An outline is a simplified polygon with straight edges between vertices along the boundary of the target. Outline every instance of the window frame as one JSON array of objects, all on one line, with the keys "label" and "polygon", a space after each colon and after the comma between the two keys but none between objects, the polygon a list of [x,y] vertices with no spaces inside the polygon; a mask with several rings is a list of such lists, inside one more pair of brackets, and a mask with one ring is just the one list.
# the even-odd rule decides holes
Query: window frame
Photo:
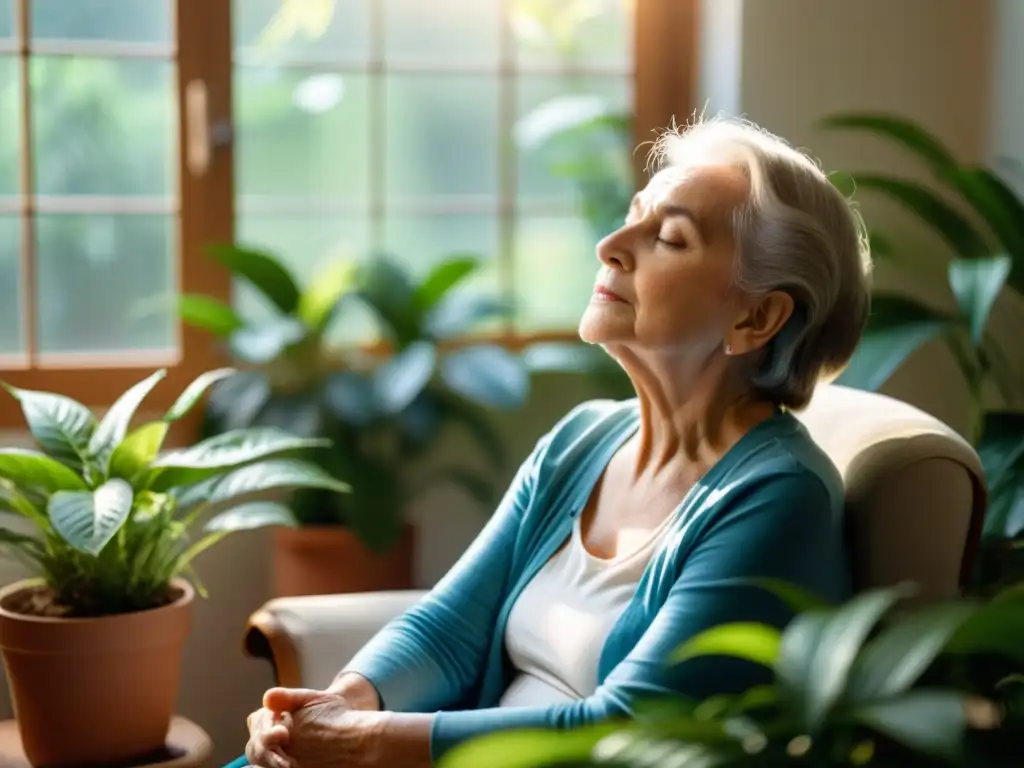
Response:
[{"label": "window frame", "polygon": [[[177,196],[177,289],[183,293],[202,293],[227,301],[231,298],[231,275],[203,255],[205,244],[233,240],[235,217],[233,141],[223,141],[212,147],[207,136],[212,125],[230,125],[233,109],[232,87],[234,74],[230,0],[177,0],[175,18],[179,149]],[[634,143],[645,144],[672,121],[683,122],[695,113],[698,27],[697,0],[634,0]],[[167,367],[168,377],[147,402],[154,410],[169,406],[175,395],[197,375],[228,362],[214,340],[201,331],[178,324],[179,353],[172,359],[128,357],[112,359],[92,358],[85,363],[70,360],[64,365],[34,366],[35,322],[34,310],[27,301],[22,305],[29,365],[19,368],[0,367],[0,379],[12,387],[60,392],[93,407],[107,407],[124,390],[159,367]],[[14,0],[21,93],[22,198],[20,208],[22,289],[35,296],[35,238],[30,208],[32,198],[29,70],[30,44],[29,0]],[[570,341],[578,338],[574,330],[522,334],[510,328],[488,336],[490,340],[516,350],[538,341]],[[13,398],[0,396],[0,429],[22,425],[20,408]],[[647,176],[645,152],[634,153],[634,165],[638,187],[643,185]],[[383,345],[375,344],[369,351],[385,352]]]}]

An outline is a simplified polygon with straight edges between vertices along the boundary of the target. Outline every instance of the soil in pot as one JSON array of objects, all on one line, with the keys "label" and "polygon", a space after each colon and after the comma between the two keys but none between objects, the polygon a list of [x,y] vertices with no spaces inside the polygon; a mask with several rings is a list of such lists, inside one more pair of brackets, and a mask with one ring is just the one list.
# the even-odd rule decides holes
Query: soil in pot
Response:
[{"label": "soil in pot", "polygon": [[165,742],[180,683],[181,653],[190,628],[194,589],[182,579],[173,582],[173,601],[159,608],[98,618],[65,618],[44,589],[33,582],[20,582],[0,590],[0,642],[20,735],[28,761],[37,766],[110,766],[161,751]]},{"label": "soil in pot", "polygon": [[386,553],[376,553],[367,548],[350,530],[340,526],[305,526],[297,528],[280,528],[275,531],[274,554],[274,592],[277,597],[368,592],[412,589],[416,529],[406,524],[397,545]]}]

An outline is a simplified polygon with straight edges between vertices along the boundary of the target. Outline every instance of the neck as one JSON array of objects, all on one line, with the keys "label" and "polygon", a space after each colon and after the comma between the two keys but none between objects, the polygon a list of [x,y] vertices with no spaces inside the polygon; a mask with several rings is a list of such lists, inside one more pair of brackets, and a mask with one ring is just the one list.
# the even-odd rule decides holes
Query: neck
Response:
[{"label": "neck", "polygon": [[676,465],[697,469],[701,473],[712,465],[751,428],[775,414],[775,406],[754,393],[742,377],[732,372],[724,360],[711,361],[699,366],[686,364],[685,360],[654,359],[638,354],[625,353],[619,358],[634,385],[640,406],[640,427],[634,442],[636,475],[651,474]]}]

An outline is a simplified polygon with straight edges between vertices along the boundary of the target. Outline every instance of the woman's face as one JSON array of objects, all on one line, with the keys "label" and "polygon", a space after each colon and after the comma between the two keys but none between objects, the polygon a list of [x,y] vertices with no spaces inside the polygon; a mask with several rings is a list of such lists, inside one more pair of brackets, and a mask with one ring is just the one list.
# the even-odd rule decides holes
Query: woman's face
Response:
[{"label": "woman's face", "polygon": [[580,337],[587,342],[675,352],[690,350],[707,355],[720,345],[742,309],[732,282],[735,246],[730,215],[748,194],[748,180],[740,169],[726,165],[703,165],[686,168],[668,168],[658,173],[634,199],[624,226],[601,241],[596,251],[601,264],[594,293],[580,323]]}]

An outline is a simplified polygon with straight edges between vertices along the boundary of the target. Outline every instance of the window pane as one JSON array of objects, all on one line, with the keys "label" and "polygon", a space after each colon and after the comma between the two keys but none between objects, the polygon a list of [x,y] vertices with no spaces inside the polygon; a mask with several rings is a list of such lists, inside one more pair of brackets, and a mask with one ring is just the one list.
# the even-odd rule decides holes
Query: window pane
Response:
[{"label": "window pane", "polygon": [[20,97],[19,64],[17,58],[0,56],[0,196],[18,194],[20,171]]},{"label": "window pane", "polygon": [[173,39],[174,27],[170,11],[170,0],[72,0],[30,0],[32,34],[34,39],[91,40],[143,43],[168,43]]},{"label": "window pane", "polygon": [[43,195],[170,195],[174,189],[177,142],[176,93],[172,63],[159,61],[37,56],[32,59],[34,159],[36,192]]},{"label": "window pane", "polygon": [[304,0],[286,3],[281,0],[234,0],[232,17],[235,49],[275,59],[289,58],[307,61],[320,61],[341,58],[366,60],[370,55],[370,25],[369,0]]},{"label": "window pane", "polygon": [[472,253],[485,263],[478,272],[479,279],[488,284],[488,290],[494,290],[497,284],[496,260],[498,249],[498,223],[496,215],[446,214],[442,215],[389,217],[386,225],[384,250],[404,263],[418,277],[423,277],[433,267],[455,253]]},{"label": "window pane", "polygon": [[386,175],[388,196],[392,198],[411,197],[434,197],[444,195],[496,195],[498,182],[498,78],[485,76],[394,76],[387,79]]},{"label": "window pane", "polygon": [[13,0],[0,0],[0,39],[13,38],[15,33],[14,26]]},{"label": "window pane", "polygon": [[633,10],[636,0],[589,0],[585,2],[568,2],[564,0],[511,0],[510,23],[516,42],[518,59],[521,64],[545,65],[569,63],[619,69],[625,72],[632,70]]},{"label": "window pane", "polygon": [[24,352],[24,347],[21,331],[20,262],[20,220],[14,216],[0,216],[0,355]]},{"label": "window pane", "polygon": [[390,64],[405,61],[422,61],[470,64],[496,68],[499,60],[501,23],[498,0],[385,0],[385,36],[386,56]]},{"label": "window pane", "polygon": [[589,176],[599,170],[610,179],[632,185],[632,136],[604,127],[582,134],[575,134],[565,141],[538,142],[536,138],[544,133],[546,127],[561,125],[568,116],[603,106],[615,114],[629,114],[631,110],[631,81],[624,77],[583,77],[561,78],[537,76],[522,76],[518,83],[518,100],[520,115],[516,125],[519,141],[517,190],[519,199],[552,198],[570,201],[578,199],[577,185],[569,174],[556,173],[557,166],[585,165]]},{"label": "window pane", "polygon": [[594,281],[599,267],[595,253],[597,238],[584,221],[575,218],[529,217],[517,221],[515,256],[515,303],[517,328],[522,331],[562,330],[576,327],[592,293]]},{"label": "window pane", "polygon": [[[332,259],[364,259],[370,250],[368,218],[355,216],[271,215],[240,210],[237,220],[236,238],[240,243],[269,251],[283,260],[301,286],[307,285],[316,275],[317,269]],[[364,340],[371,335],[372,322],[368,314],[353,302],[340,312],[327,333],[330,341]],[[242,283],[235,287],[234,304],[244,317],[255,320],[266,317],[273,311],[257,293]]]},{"label": "window pane", "polygon": [[238,195],[273,195],[323,199],[340,197],[366,199],[370,160],[367,77],[268,67],[241,67],[236,70],[235,90],[237,135],[235,162]]},{"label": "window pane", "polygon": [[41,353],[155,351],[169,350],[175,347],[173,303],[170,299],[176,287],[174,275],[174,220],[167,215],[48,215],[37,218],[38,319],[39,347]]}]

